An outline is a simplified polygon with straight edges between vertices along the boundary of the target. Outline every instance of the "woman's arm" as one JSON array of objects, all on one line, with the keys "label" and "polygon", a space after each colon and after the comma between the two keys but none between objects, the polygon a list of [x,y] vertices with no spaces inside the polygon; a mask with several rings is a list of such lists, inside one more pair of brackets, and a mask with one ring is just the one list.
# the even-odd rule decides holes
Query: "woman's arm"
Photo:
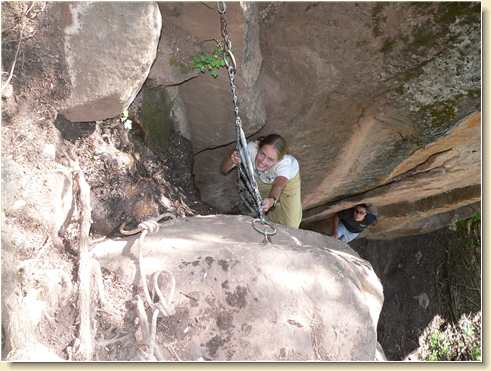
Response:
[{"label": "woman's arm", "polygon": [[336,239],[340,237],[337,235],[337,228],[339,223],[339,219],[338,214],[335,214],[333,219],[331,235],[332,236]]},{"label": "woman's arm", "polygon": [[229,172],[236,166],[241,163],[240,156],[237,150],[233,150],[225,159],[222,165],[222,171],[225,175]]},{"label": "woman's arm", "polygon": [[283,190],[287,184],[288,183],[288,179],[287,178],[282,176],[277,176],[279,177],[276,177],[272,185],[271,191],[270,192],[267,198],[263,199],[263,211],[266,212],[275,204],[275,200],[278,201]]}]

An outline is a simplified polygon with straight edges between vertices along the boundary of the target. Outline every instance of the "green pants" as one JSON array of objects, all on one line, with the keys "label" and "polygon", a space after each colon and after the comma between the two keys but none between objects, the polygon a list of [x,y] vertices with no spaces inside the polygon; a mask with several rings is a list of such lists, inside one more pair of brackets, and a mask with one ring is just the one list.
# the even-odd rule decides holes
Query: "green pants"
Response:
[{"label": "green pants", "polygon": [[[293,179],[289,180],[281,194],[276,207],[270,209],[267,214],[268,219],[275,223],[287,225],[292,228],[298,228],[301,222],[302,218],[301,191],[301,187],[300,174],[297,174]],[[272,184],[263,183],[258,177],[257,180],[258,188],[262,197],[267,198],[272,187]]]}]

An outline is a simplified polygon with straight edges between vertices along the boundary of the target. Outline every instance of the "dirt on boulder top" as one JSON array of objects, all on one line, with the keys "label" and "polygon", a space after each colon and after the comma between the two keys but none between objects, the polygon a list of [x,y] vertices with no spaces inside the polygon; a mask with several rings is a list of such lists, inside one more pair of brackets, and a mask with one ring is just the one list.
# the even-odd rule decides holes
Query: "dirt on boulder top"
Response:
[{"label": "dirt on boulder top", "polygon": [[[92,200],[94,224],[92,228],[94,233],[106,235],[117,232],[117,228],[124,222],[136,224],[167,211],[174,211],[180,216],[201,214],[206,215],[214,210],[200,201],[199,195],[193,183],[192,174],[192,148],[190,142],[172,131],[170,144],[164,152],[152,152],[143,142],[143,133],[141,128],[136,125],[130,130],[124,128],[120,120],[117,118],[94,124],[92,134],[85,137],[81,135],[70,144],[72,153],[79,159],[92,191]],[[81,131],[87,130],[85,126],[81,126]],[[67,126],[74,127],[71,122]]]}]

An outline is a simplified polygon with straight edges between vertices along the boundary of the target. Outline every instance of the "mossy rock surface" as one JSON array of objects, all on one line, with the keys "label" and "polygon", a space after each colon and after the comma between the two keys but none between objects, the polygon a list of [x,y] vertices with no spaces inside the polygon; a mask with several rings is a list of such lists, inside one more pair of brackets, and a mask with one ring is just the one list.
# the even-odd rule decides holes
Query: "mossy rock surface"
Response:
[{"label": "mossy rock surface", "polygon": [[145,88],[143,95],[143,128],[145,132],[145,143],[153,150],[157,152],[163,152],[169,148],[169,140],[172,128],[175,126],[171,114],[172,106],[172,102],[165,89],[155,87],[157,88]]}]

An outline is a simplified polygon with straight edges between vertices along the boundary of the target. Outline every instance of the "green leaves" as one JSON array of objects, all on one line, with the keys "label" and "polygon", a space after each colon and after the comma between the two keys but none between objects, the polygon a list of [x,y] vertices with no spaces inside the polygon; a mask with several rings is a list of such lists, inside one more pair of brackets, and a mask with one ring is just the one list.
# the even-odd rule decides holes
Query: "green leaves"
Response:
[{"label": "green leaves", "polygon": [[468,314],[463,314],[457,323],[452,323],[446,321],[437,314],[429,325],[423,332],[419,339],[420,347],[418,351],[418,359],[428,361],[482,361],[481,348],[481,341],[482,315],[480,311],[474,315]]},{"label": "green leaves", "polygon": [[195,55],[192,59],[192,67],[199,72],[204,73],[208,72],[211,77],[216,78],[218,77],[218,70],[226,66],[223,57],[223,49],[217,47],[210,53],[202,53]]},{"label": "green leaves", "polygon": [[437,330],[432,334],[431,333],[429,348],[430,353],[428,357],[428,361],[437,361],[444,360],[448,359],[450,352],[450,344],[448,340],[443,333]]},{"label": "green leaves", "polygon": [[481,248],[481,217],[480,212],[473,213],[473,215],[466,219],[457,221],[455,224],[455,229],[458,233],[467,238],[469,248]]}]

